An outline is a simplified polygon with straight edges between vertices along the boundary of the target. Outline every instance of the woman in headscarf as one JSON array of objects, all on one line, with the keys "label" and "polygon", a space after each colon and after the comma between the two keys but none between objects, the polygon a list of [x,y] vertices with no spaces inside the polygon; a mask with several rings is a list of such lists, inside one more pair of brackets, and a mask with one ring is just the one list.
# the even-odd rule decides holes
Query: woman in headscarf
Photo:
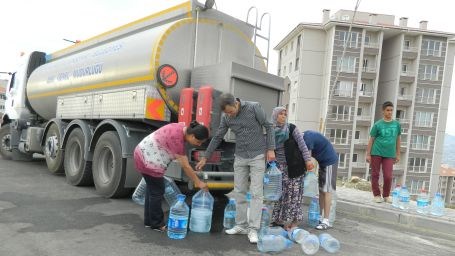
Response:
[{"label": "woman in headscarf", "polygon": [[298,225],[302,221],[304,216],[302,211],[303,191],[302,187],[304,175],[306,170],[312,170],[314,166],[311,160],[311,156],[304,141],[300,131],[295,125],[287,122],[287,110],[283,107],[276,107],[273,111],[271,120],[274,124],[275,138],[275,155],[278,163],[283,174],[282,185],[282,195],[278,202],[275,204],[272,215],[272,223],[283,227],[288,230]]}]

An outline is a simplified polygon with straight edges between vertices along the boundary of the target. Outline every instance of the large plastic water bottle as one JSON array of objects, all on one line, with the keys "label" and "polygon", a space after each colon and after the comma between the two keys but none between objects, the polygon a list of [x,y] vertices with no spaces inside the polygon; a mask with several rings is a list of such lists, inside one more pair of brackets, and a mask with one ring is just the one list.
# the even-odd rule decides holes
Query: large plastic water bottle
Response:
[{"label": "large plastic water bottle", "polygon": [[181,192],[177,185],[175,184],[174,180],[168,177],[164,176],[165,192],[164,197],[168,204],[170,206],[174,205],[177,200],[177,196],[182,193]]},{"label": "large plastic water bottle", "polygon": [[399,208],[399,196],[400,190],[401,188],[399,184],[398,183],[392,192],[392,207]]},{"label": "large plastic water bottle", "polygon": [[224,217],[223,224],[224,228],[229,229],[233,228],[235,226],[236,210],[236,204],[235,199],[231,198],[230,198],[228,203],[225,208],[224,213]]},{"label": "large plastic water bottle", "polygon": [[314,228],[315,227],[319,224],[320,213],[319,200],[317,196],[313,197],[310,203],[308,213],[308,224],[309,226]]},{"label": "large plastic water bottle", "polygon": [[331,253],[335,253],[339,251],[340,247],[340,245],[339,241],[327,233],[323,233],[319,235],[319,238],[320,246],[324,248],[327,252]]},{"label": "large plastic water bottle", "polygon": [[132,200],[136,203],[140,205],[144,205],[145,199],[146,187],[146,183],[144,178],[142,178],[140,182],[136,188],[132,196]]},{"label": "large plastic water bottle", "polygon": [[427,192],[423,189],[422,189],[417,199],[417,206],[416,211],[421,214],[427,214],[429,211],[429,197]]},{"label": "large plastic water bottle", "polygon": [[443,216],[444,214],[444,201],[441,194],[440,193],[436,193],[432,201],[431,206],[431,214],[435,216]]},{"label": "large plastic water bottle", "polygon": [[167,234],[169,238],[174,239],[182,239],[186,237],[187,232],[189,212],[189,208],[185,201],[185,195],[179,194],[177,198],[177,202],[171,207],[169,216],[168,221],[168,229]]},{"label": "large plastic water bottle", "polygon": [[275,164],[277,163],[273,161],[269,163],[266,173],[264,175],[264,186],[263,190],[264,200],[269,201],[276,201],[280,199],[282,191],[282,173]]},{"label": "large plastic water bottle", "polygon": [[295,241],[295,242],[300,244],[302,249],[304,253],[308,255],[312,255],[316,253],[319,249],[319,240],[317,236],[313,234],[311,234],[307,231],[303,229],[297,228],[293,228],[288,233],[290,240]]},{"label": "large plastic water bottle", "polygon": [[278,235],[282,236],[286,238],[288,237],[288,232],[281,227],[280,226],[277,226],[273,227],[269,227],[266,235]]},{"label": "large plastic water bottle", "polygon": [[337,195],[336,190],[332,190],[331,194],[332,196],[330,209],[329,216],[329,223],[332,227],[334,223],[336,218],[336,211]]},{"label": "large plastic water bottle", "polygon": [[213,207],[214,200],[212,196],[209,192],[204,190],[200,190],[194,195],[192,199],[192,203],[190,219],[190,230],[194,232],[198,232],[203,233],[209,232],[211,227]]},{"label": "large plastic water bottle", "polygon": [[252,195],[251,197],[251,192],[247,192],[246,194],[247,210],[246,212],[247,216],[247,221],[249,224],[250,214],[250,207],[251,201]]},{"label": "large plastic water bottle", "polygon": [[315,173],[313,172],[308,171],[304,178],[303,187],[304,194],[302,195],[309,197],[313,197],[317,195],[318,195],[318,179]]},{"label": "large plastic water bottle", "polygon": [[270,214],[268,209],[265,205],[262,209],[260,227],[258,234],[259,241],[260,240],[261,240],[263,236],[267,234],[269,229],[270,221]]},{"label": "large plastic water bottle", "polygon": [[400,190],[399,197],[399,208],[403,210],[405,210],[409,209],[410,200],[410,196],[409,191],[408,191],[406,186],[404,184]]},{"label": "large plastic water bottle", "polygon": [[286,249],[287,249],[291,248],[293,243],[289,240],[283,237],[284,236],[270,235],[264,235],[263,238],[258,241],[257,246],[259,251],[262,252],[280,252]]}]

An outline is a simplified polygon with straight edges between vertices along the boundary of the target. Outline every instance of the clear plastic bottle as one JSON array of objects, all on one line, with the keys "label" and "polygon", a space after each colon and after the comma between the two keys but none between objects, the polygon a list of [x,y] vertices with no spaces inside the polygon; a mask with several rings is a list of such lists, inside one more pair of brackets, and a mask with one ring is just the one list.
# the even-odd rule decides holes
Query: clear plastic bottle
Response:
[{"label": "clear plastic bottle", "polygon": [[231,198],[230,198],[228,203],[225,208],[224,213],[224,217],[223,224],[224,228],[229,229],[233,228],[235,226],[236,210],[236,203],[235,199]]},{"label": "clear plastic bottle", "polygon": [[308,255],[312,255],[318,252],[319,248],[319,240],[317,236],[313,234],[311,234],[307,231],[303,229],[297,228],[293,228],[288,233],[290,240],[300,244],[302,249],[304,253]]},{"label": "clear plastic bottle", "polygon": [[314,228],[315,227],[319,224],[320,212],[319,201],[318,197],[314,196],[311,201],[309,206],[308,213],[308,224],[309,226]]},{"label": "clear plastic bottle", "polygon": [[398,183],[392,192],[392,207],[399,208],[399,196],[401,188],[401,187]]},{"label": "clear plastic bottle", "polygon": [[417,206],[416,211],[421,214],[428,214],[429,210],[429,197],[427,192],[423,189],[422,189],[419,194],[417,200]]},{"label": "clear plastic bottle", "polygon": [[265,205],[262,209],[261,219],[259,233],[258,231],[258,236],[259,240],[261,240],[263,236],[267,234],[268,232],[269,227],[270,223],[270,214],[268,209]]},{"label": "clear plastic bottle", "polygon": [[266,172],[264,175],[264,186],[263,190],[264,200],[267,201],[276,201],[280,199],[282,191],[282,173],[278,168],[276,165],[276,162],[272,161],[274,162],[270,162]]},{"label": "clear plastic bottle", "polygon": [[339,251],[340,249],[340,245],[339,241],[329,234],[327,233],[323,233],[319,235],[319,238],[320,246],[324,248],[327,252],[331,253],[335,253]]},{"label": "clear plastic bottle", "polygon": [[249,223],[250,215],[250,209],[251,199],[252,195],[251,197],[251,192],[247,192],[246,194],[247,210],[247,223]]},{"label": "clear plastic bottle", "polygon": [[304,179],[303,185],[304,187],[304,194],[302,195],[309,197],[313,197],[317,195],[318,195],[318,179],[315,173],[313,172],[308,171],[305,176]]},{"label": "clear plastic bottle", "polygon": [[182,239],[186,237],[187,232],[189,212],[189,208],[185,201],[185,195],[179,194],[177,198],[177,202],[171,207],[169,216],[168,221],[168,229],[167,234],[169,238],[174,239]]},{"label": "clear plastic bottle", "polygon": [[136,203],[140,205],[144,205],[145,199],[146,187],[146,183],[144,178],[142,178],[139,183],[134,192],[132,196],[132,200]]},{"label": "clear plastic bottle", "polygon": [[192,203],[190,219],[190,230],[194,232],[206,233],[210,231],[211,227],[213,208],[214,200],[212,196],[209,192],[204,190],[200,190],[194,195],[192,199]]},{"label": "clear plastic bottle", "polygon": [[274,227],[269,227],[267,233],[267,235],[278,235],[282,236],[286,238],[288,237],[288,232],[281,227],[280,226],[276,226]]},{"label": "clear plastic bottle", "polygon": [[406,186],[404,185],[403,185],[400,191],[399,196],[399,208],[403,210],[408,210],[409,208],[410,200],[410,196],[409,191],[408,191]]},{"label": "clear plastic bottle", "polygon": [[168,177],[164,176],[165,192],[164,197],[168,204],[170,206],[174,205],[177,200],[177,196],[182,193],[181,192],[177,185],[175,184],[174,180]]},{"label": "clear plastic bottle", "polygon": [[263,238],[258,241],[257,246],[258,250],[261,252],[280,252],[287,249],[291,248],[293,243],[289,240],[283,237],[284,236],[268,235],[264,235]]},{"label": "clear plastic bottle", "polygon": [[444,201],[441,194],[440,193],[436,193],[431,203],[431,214],[435,216],[443,216],[444,214],[445,207],[444,205]]}]

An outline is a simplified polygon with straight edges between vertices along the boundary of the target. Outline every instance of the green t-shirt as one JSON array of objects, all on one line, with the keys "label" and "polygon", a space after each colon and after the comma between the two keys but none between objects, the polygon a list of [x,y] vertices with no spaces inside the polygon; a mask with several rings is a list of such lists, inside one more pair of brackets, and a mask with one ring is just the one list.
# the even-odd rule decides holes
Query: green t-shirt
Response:
[{"label": "green t-shirt", "polygon": [[385,121],[381,119],[374,124],[370,132],[370,136],[374,138],[374,142],[371,151],[371,155],[378,156],[394,158],[396,157],[396,145],[398,136],[401,134],[401,126],[399,122],[395,120]]}]

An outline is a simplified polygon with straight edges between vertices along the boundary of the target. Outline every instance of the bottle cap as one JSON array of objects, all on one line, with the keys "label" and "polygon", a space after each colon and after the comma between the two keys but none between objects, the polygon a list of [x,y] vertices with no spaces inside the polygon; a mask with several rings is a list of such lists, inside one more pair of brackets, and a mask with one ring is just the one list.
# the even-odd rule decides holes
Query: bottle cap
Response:
[{"label": "bottle cap", "polygon": [[236,202],[235,198],[229,198],[229,203],[235,203]]},{"label": "bottle cap", "polygon": [[184,194],[179,194],[178,193],[177,198],[179,201],[184,201],[186,197]]}]

